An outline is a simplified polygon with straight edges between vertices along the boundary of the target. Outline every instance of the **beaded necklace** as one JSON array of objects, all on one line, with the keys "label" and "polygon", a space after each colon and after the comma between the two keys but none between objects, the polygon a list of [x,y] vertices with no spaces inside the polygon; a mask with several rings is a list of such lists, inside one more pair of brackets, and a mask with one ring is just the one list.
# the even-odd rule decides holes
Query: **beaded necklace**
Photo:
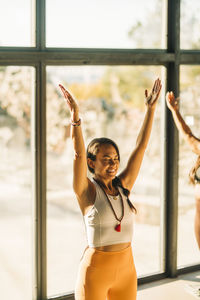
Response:
[{"label": "beaded necklace", "polygon": [[104,193],[109,204],[112,210],[115,217],[115,218],[118,222],[114,229],[118,232],[121,232],[121,223],[124,216],[124,205],[122,196],[119,190],[118,189],[120,197],[120,198],[122,209],[122,215],[119,219],[118,216],[117,217],[116,213],[110,200],[106,192],[105,191],[103,186],[102,183],[93,178],[94,180],[100,187]]}]

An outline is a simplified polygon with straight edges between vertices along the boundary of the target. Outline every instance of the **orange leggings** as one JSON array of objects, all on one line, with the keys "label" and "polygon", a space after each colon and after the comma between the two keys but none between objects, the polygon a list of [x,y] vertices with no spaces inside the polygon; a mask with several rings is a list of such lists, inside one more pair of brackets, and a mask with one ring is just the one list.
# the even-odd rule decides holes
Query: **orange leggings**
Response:
[{"label": "orange leggings", "polygon": [[125,249],[120,251],[110,252],[100,251],[93,248],[88,248],[85,252],[79,266],[78,276],[75,289],[75,300],[135,300],[137,291],[137,277],[133,259],[132,250],[131,245]]}]

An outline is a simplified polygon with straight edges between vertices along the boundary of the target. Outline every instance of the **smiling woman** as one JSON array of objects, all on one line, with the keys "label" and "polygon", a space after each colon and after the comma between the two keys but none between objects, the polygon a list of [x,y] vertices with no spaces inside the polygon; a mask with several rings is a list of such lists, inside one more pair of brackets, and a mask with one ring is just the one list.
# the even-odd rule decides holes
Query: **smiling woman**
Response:
[{"label": "smiling woman", "polygon": [[[89,145],[94,137],[102,137],[111,138],[120,149],[119,158],[119,167],[116,175],[120,174],[126,167],[128,157],[135,145],[146,107],[144,99],[144,93],[146,86],[149,91],[156,74],[161,75],[161,68],[153,66],[115,66],[111,67],[105,66],[81,66],[65,67],[48,67],[47,98],[47,175],[47,195],[48,215],[47,219],[48,237],[48,295],[65,293],[74,289],[80,258],[88,242],[86,238],[86,229],[83,222],[83,217],[78,203],[75,199],[72,183],[73,179],[73,162],[74,154],[70,132],[70,115],[70,111],[66,109],[66,102],[61,100],[61,96],[55,83],[63,82],[77,100],[80,112],[81,124],[71,129],[77,130],[82,127],[85,144]],[[118,184],[126,208],[134,220],[134,237],[132,245],[138,277],[155,272],[162,271],[161,257],[162,241],[160,237],[162,233],[162,227],[160,222],[162,202],[160,196],[161,169],[160,162],[160,124],[161,120],[160,116],[161,102],[158,100],[154,121],[149,150],[147,148],[139,175],[129,195],[128,189],[124,192]],[[120,203],[120,195],[108,194],[108,196],[119,219],[122,214],[122,207]],[[118,222],[111,210],[112,226],[111,235],[121,233],[114,230]],[[131,212],[127,197],[137,210],[137,215]],[[110,250],[119,247],[116,245],[102,246]],[[93,182],[94,173],[87,171],[88,176]],[[125,216],[121,225],[121,231],[125,230]],[[88,209],[88,214],[95,212],[91,205],[91,212]],[[104,198],[110,210],[108,201]],[[113,200],[116,195],[118,200]],[[148,243],[148,249],[144,246]],[[150,239],[151,235],[155,238]]]},{"label": "smiling woman", "polygon": [[[134,207],[128,197],[138,175],[146,148],[149,140],[156,106],[161,90],[161,82],[158,78],[154,84],[150,94],[145,89],[145,103],[147,108],[142,127],[138,136],[135,148],[132,152],[125,168],[116,176],[119,166],[119,152],[118,148],[114,142],[107,138],[94,139],[89,145],[87,151],[87,158],[81,126],[81,121],[79,117],[79,106],[72,96],[61,84],[59,85],[69,108],[71,116],[72,134],[72,138],[74,149],[73,187],[85,222],[88,245],[86,249],[79,267],[78,275],[76,283],[75,294],[76,300],[88,300],[92,299],[101,300],[110,299],[108,300],[129,299],[136,299],[137,287],[137,277],[133,257],[131,245],[133,228],[133,215]],[[87,176],[87,164],[94,177],[92,180]],[[108,196],[115,196],[119,195],[118,201],[113,202]],[[116,279],[114,274],[117,272],[119,274]],[[108,274],[108,277],[103,275]]]}]

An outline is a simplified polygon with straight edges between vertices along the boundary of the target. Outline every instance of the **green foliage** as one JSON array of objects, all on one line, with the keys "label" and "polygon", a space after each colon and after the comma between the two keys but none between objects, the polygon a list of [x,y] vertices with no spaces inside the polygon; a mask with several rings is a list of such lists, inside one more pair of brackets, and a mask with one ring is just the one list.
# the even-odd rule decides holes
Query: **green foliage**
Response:
[{"label": "green foliage", "polygon": [[109,67],[105,73],[102,79],[102,85],[104,88],[104,96],[108,102],[114,102],[115,99],[112,99],[111,87],[114,83],[112,83],[112,78],[115,79],[115,89],[118,89],[119,96],[124,104],[125,105],[138,108],[142,110],[144,109],[144,95],[145,89],[150,89],[155,78],[152,78],[152,74],[157,74],[159,77],[158,70],[154,67],[150,67],[146,68],[145,66],[132,67],[128,66],[118,67]]}]

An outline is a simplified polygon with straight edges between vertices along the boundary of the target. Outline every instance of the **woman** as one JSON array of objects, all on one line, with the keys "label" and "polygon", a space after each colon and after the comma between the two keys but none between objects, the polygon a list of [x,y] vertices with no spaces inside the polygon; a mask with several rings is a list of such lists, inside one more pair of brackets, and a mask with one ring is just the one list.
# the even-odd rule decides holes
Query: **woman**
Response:
[{"label": "woman", "polygon": [[174,121],[178,129],[182,134],[185,140],[188,144],[193,152],[197,154],[198,156],[197,160],[195,164],[192,168],[189,174],[190,180],[190,181],[195,187],[195,194],[196,210],[195,214],[194,227],[196,239],[199,248],[200,250],[200,139],[194,136],[191,130],[185,122],[182,117],[180,113],[178,105],[179,99],[180,98],[175,98],[173,92],[168,92],[166,95],[166,100],[168,108],[171,110]]},{"label": "woman", "polygon": [[[133,224],[133,213],[135,209],[133,205],[128,198],[130,192],[137,177],[149,139],[151,131],[155,109],[161,88],[161,81],[157,79],[150,94],[149,96],[146,89],[145,93],[147,110],[143,124],[136,142],[136,146],[129,159],[126,168],[116,177],[119,168],[120,156],[118,147],[112,140],[105,138],[93,139],[88,147],[86,152],[81,127],[81,121],[79,117],[79,108],[76,102],[70,94],[62,85],[59,85],[68,104],[71,114],[72,136],[75,154],[74,158],[73,187],[85,222],[88,244],[81,261],[75,291],[75,300],[135,300],[137,289],[137,278],[132,253],[131,243]],[[93,176],[92,181],[87,176],[87,165]]]}]

